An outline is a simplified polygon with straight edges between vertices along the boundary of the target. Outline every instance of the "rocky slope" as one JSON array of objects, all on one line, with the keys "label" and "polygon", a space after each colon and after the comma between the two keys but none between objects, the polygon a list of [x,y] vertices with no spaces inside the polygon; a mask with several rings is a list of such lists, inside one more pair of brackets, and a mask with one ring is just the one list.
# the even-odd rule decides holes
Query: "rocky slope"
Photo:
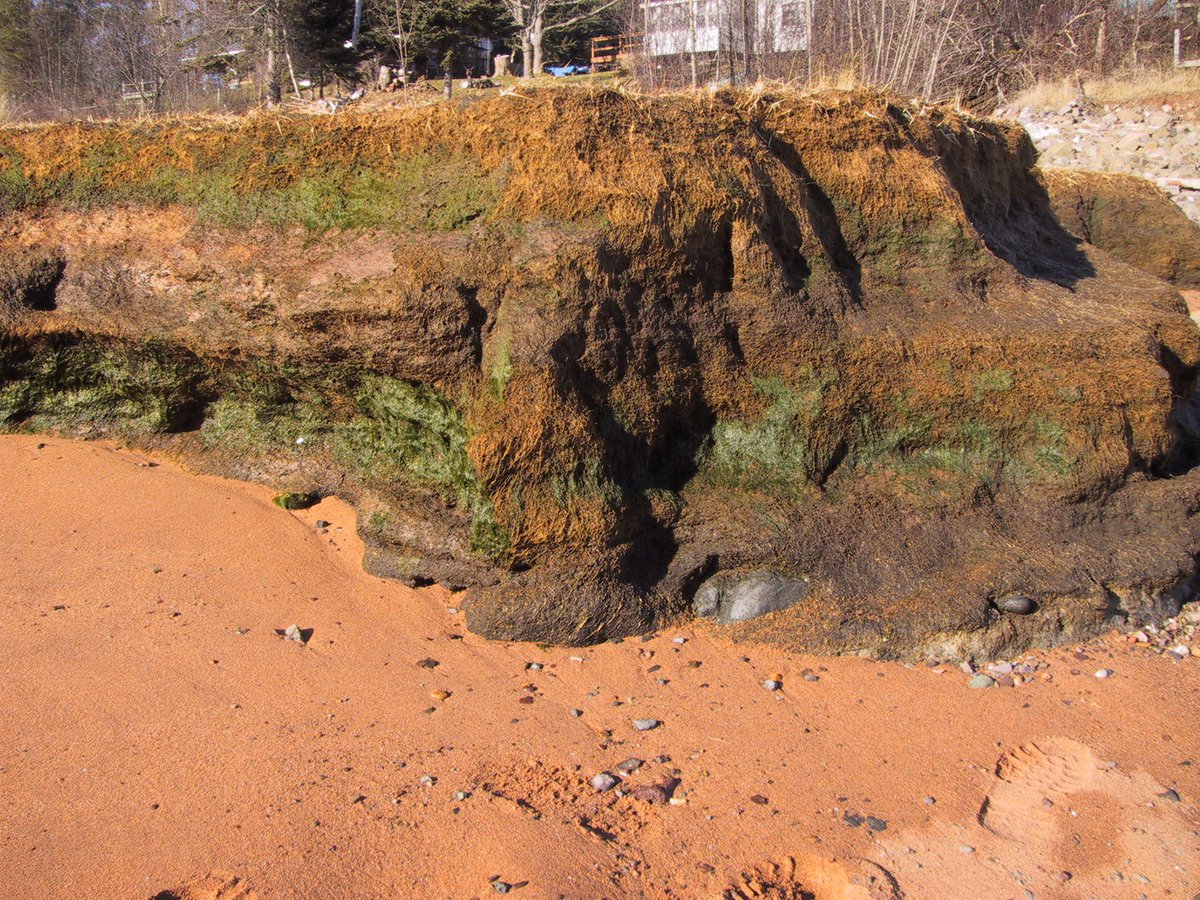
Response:
[{"label": "rocky slope", "polygon": [[996,115],[1002,118],[1014,118],[1026,127],[1038,150],[1044,165],[1118,174],[1138,175],[1150,181],[1167,193],[1192,221],[1200,223],[1200,119],[1192,109],[1182,110],[1169,103],[1154,107],[1134,106],[1107,106],[1075,101],[1057,110],[1041,110],[1030,107],[998,109]]},{"label": "rocky slope", "polygon": [[[108,435],[175,448],[197,464],[300,492],[340,493],[358,504],[373,572],[465,589],[469,626],[487,636],[580,644],[634,633],[699,606],[741,636],[829,652],[985,654],[1092,632],[1116,620],[1156,620],[1189,595],[1200,538],[1200,487],[1190,401],[1200,361],[1200,335],[1173,286],[1121,260],[1120,240],[1071,233],[1053,204],[1096,210],[1097,191],[1075,185],[1077,203],[1034,167],[1034,149],[1021,127],[859,94],[644,98],[572,91],[510,96],[375,117],[0,130],[0,248],[9,262],[0,295],[0,421],[7,427]],[[1194,255],[1200,240],[1191,225],[1178,243]],[[1151,218],[1163,212],[1157,194],[1138,207]]]}]

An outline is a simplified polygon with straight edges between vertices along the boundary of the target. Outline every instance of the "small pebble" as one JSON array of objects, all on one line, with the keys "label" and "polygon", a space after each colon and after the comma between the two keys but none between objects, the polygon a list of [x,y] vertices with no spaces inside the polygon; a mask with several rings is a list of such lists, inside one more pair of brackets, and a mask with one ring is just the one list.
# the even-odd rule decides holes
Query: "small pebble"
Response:
[{"label": "small pebble", "polygon": [[1107,669],[1101,669],[1094,672],[1096,679],[1107,679],[1113,674],[1113,670]]},{"label": "small pebble", "polygon": [[765,805],[769,803],[769,799],[765,796],[760,794],[755,794],[750,797],[751,802],[760,805]]},{"label": "small pebble", "polygon": [[675,644],[680,645],[687,643],[687,639],[684,637],[676,637],[671,641]]},{"label": "small pebble", "polygon": [[635,719],[632,724],[636,730],[642,731],[646,731],[654,729],[660,726],[661,722],[655,719]]},{"label": "small pebble", "polygon": [[604,792],[610,790],[618,784],[618,779],[610,773],[606,772],[602,772],[592,777],[590,781],[591,786],[598,792]]},{"label": "small pebble", "polygon": [[538,671],[543,668],[542,664],[534,662],[526,663],[526,669],[533,671]]},{"label": "small pebble", "polygon": [[433,785],[437,781],[436,777],[427,774],[421,776],[418,780],[420,784],[427,786]]},{"label": "small pebble", "polygon": [[644,764],[642,760],[635,757],[631,757],[618,764],[615,769],[623,774],[632,774]]},{"label": "small pebble", "polygon": [[325,528],[329,528],[332,523],[322,519],[315,522],[315,527],[319,529]]},{"label": "small pebble", "polygon": [[571,717],[578,718],[583,716],[583,710],[575,708],[570,710],[569,713]]},{"label": "small pebble", "polygon": [[813,683],[820,681],[820,676],[812,673],[804,674],[802,679],[806,682]]},{"label": "small pebble", "polygon": [[780,681],[771,679],[767,679],[762,682],[763,687],[769,691],[778,691],[783,687]]},{"label": "small pebble", "polygon": [[492,886],[496,893],[507,894],[511,889],[511,885],[505,882],[498,880],[492,882]]},{"label": "small pebble", "polygon": [[959,847],[960,852],[966,854],[971,854],[975,852],[975,848],[967,845],[963,845]]},{"label": "small pebble", "polygon": [[448,691],[442,690],[435,690],[430,693],[431,698],[437,701],[443,701],[449,698],[450,694]]},{"label": "small pebble", "polygon": [[1180,796],[1176,790],[1172,789],[1168,789],[1160,794],[1158,796],[1171,802],[1177,803],[1181,802]]},{"label": "small pebble", "polygon": [[967,686],[974,689],[985,688],[991,688],[995,683],[994,679],[987,675],[983,674],[977,674],[970,679]]},{"label": "small pebble", "polygon": [[464,791],[456,791],[453,796],[456,801],[463,801],[469,798],[472,795],[468,792]]}]

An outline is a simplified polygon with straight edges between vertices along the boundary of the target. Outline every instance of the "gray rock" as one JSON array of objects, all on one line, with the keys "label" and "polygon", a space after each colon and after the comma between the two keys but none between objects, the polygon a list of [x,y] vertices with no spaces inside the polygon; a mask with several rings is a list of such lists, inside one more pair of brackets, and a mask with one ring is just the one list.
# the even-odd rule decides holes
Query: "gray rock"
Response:
[{"label": "gray rock", "polygon": [[1034,611],[1036,604],[1031,598],[1021,593],[1013,592],[999,596],[992,601],[994,606],[1000,611],[1013,614],[1023,615]]},{"label": "gray rock", "polygon": [[1120,151],[1129,152],[1135,151],[1142,147],[1146,139],[1144,135],[1135,132],[1127,135],[1115,143],[1115,148]]},{"label": "gray rock", "polygon": [[623,774],[628,775],[633,773],[643,765],[643,760],[635,757],[631,757],[618,764],[615,769]]},{"label": "gray rock", "polygon": [[717,575],[704,582],[697,591],[693,603],[696,615],[715,618],[720,625],[743,621],[771,612],[786,609],[805,599],[811,593],[811,584],[807,578],[790,578],[765,570],[739,574]]},{"label": "gray rock", "polygon": [[989,688],[993,686],[995,682],[990,676],[983,674],[978,674],[969,680],[968,685],[969,688]]},{"label": "gray rock", "polygon": [[763,681],[763,687],[772,692],[779,691],[782,687],[782,683],[776,680],[768,679]]},{"label": "gray rock", "polygon": [[572,708],[569,713],[571,717],[578,718],[583,716],[583,711],[577,708]]},{"label": "gray rock", "polygon": [[661,722],[655,719],[634,719],[633,724],[634,728],[640,731],[645,731],[654,729],[660,726]]},{"label": "gray rock", "polygon": [[609,772],[602,772],[592,777],[590,781],[591,786],[598,792],[604,792],[609,790],[616,786],[619,780]]}]

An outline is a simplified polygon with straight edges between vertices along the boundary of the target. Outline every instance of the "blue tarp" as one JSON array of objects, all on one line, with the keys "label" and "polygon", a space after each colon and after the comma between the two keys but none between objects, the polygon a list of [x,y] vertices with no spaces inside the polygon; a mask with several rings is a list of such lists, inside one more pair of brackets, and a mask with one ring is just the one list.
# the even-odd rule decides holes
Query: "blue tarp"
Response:
[{"label": "blue tarp", "polygon": [[546,71],[555,77],[561,77],[580,74],[586,74],[590,71],[588,66],[567,65],[558,67],[550,66],[546,66]]}]

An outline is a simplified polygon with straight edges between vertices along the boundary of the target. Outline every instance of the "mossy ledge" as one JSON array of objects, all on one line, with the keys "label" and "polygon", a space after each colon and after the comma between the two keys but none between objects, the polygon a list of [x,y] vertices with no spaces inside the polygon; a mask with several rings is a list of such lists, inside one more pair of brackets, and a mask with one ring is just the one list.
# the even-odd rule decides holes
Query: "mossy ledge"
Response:
[{"label": "mossy ledge", "polygon": [[[1028,138],[1016,127],[863,93],[635,98],[568,89],[379,116],[0,128],[0,427],[119,438],[181,453],[194,465],[268,483],[281,495],[343,495],[356,502],[373,572],[470,591],[463,601],[472,629],[499,638],[582,644],[637,633],[684,614],[705,581],[765,571],[806,586],[797,605],[728,627],[733,635],[807,650],[896,656],[989,654],[1091,634],[1116,622],[1155,620],[1191,593],[1200,543],[1197,405],[1200,338],[1173,286],[1100,250],[1138,261],[1113,218],[1092,246],[1055,218],[1056,180],[1039,174]],[[1016,592],[1034,599],[1031,614],[1004,613],[991,601]],[[1195,227],[1181,235],[1180,260],[1200,246]],[[1139,193],[1137,208],[1153,218],[1157,198]],[[1170,278],[1191,269],[1155,262],[1151,269]]]}]

